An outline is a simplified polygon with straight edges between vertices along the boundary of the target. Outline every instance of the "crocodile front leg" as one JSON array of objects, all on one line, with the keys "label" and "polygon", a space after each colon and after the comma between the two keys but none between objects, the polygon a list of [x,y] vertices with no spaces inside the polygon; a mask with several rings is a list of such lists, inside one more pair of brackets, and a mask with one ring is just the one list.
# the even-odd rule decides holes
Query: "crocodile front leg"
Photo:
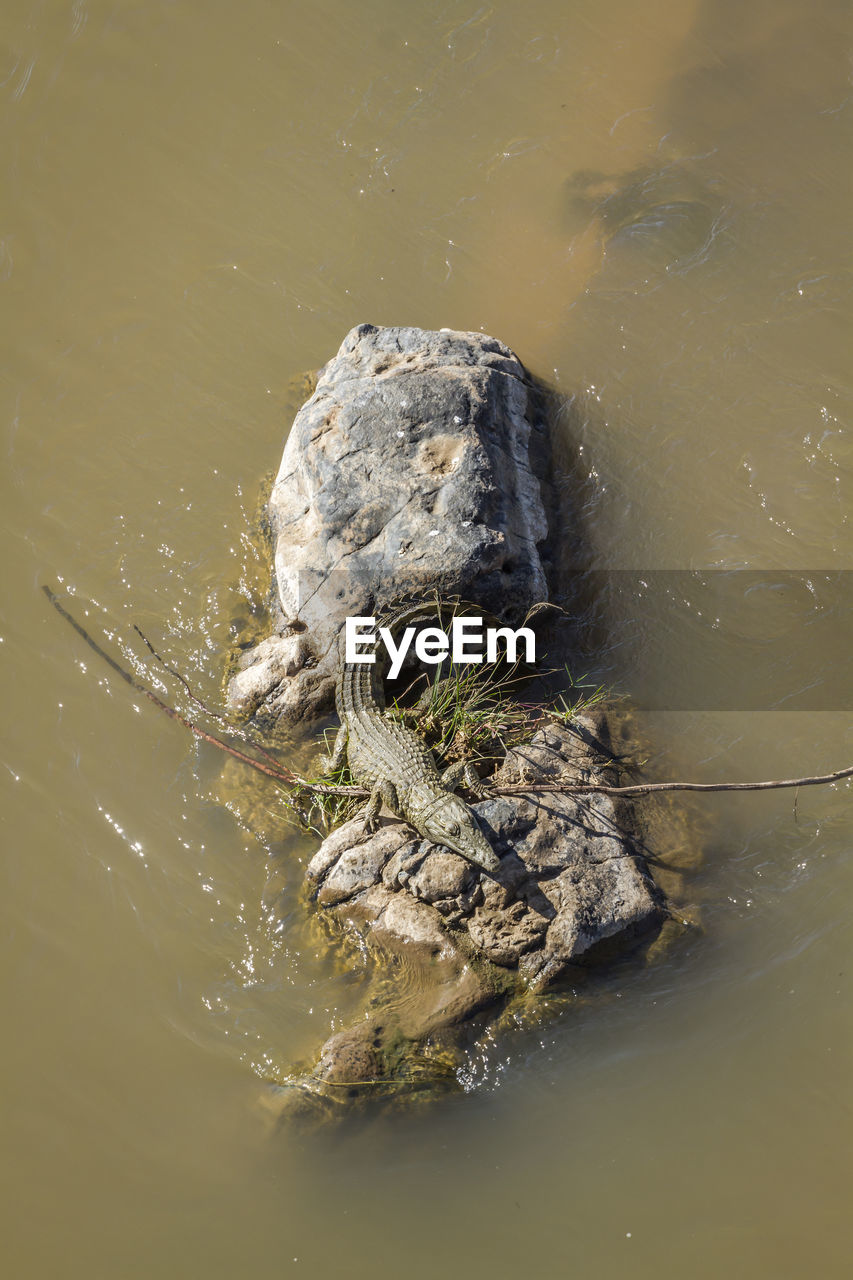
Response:
[{"label": "crocodile front leg", "polygon": [[378,815],[383,801],[391,812],[400,817],[399,802],[395,785],[388,779],[380,779],[374,786],[364,812],[364,831],[366,835],[374,832],[378,824]]},{"label": "crocodile front leg", "polygon": [[455,790],[463,780],[468,789],[476,796],[480,797],[486,792],[483,783],[470,761],[457,761],[442,772],[441,777],[442,782],[449,790]]}]

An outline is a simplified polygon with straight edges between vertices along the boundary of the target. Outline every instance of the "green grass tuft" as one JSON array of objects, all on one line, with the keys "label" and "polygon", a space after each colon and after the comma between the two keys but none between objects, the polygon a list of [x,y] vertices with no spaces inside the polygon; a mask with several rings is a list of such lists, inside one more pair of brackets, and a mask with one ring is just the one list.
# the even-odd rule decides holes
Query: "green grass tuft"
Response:
[{"label": "green grass tuft", "polygon": [[[568,725],[612,697],[607,688],[575,679],[566,667],[567,686],[551,701],[536,703],[523,702],[518,695],[525,676],[501,663],[454,666],[448,677],[432,679],[423,697],[413,707],[396,700],[385,713],[417,731],[433,752],[440,770],[462,759],[473,763],[483,778],[494,773],[509,749],[529,740],[533,733],[550,720]],[[360,797],[303,793],[300,798],[305,827],[323,836],[357,814],[365,805]],[[348,786],[356,784],[346,763],[335,772],[305,779],[312,783]],[[328,728],[321,737],[325,755],[330,756],[336,731]]]}]

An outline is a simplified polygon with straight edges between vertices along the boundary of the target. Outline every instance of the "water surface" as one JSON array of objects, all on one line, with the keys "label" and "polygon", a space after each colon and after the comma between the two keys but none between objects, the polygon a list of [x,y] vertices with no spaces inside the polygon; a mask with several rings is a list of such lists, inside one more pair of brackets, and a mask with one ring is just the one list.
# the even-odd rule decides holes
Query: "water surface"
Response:
[{"label": "water surface", "polygon": [[[703,922],[660,965],[610,974],[597,1000],[498,1044],[468,1065],[467,1091],[427,1114],[361,1121],[324,1136],[269,1135],[256,1108],[261,1076],[308,1056],[358,1003],[359,985],[318,945],[297,894],[310,841],[285,829],[261,843],[243,828],[219,759],[114,678],[48,608],[39,584],[61,581],[135,662],[134,621],[213,703],[219,698],[231,627],[263,587],[251,535],[262,479],[276,467],[301,373],[322,364],[356,322],[484,329],[503,339],[563,397],[562,441],[588,568],[601,572],[608,637],[594,669],[639,700],[655,776],[712,780],[822,773],[853,761],[849,692],[851,508],[849,7],[831,0],[476,3],[342,4],[6,0],[0,20],[0,253],[5,601],[0,629],[7,727],[3,748],[4,1236],[8,1273],[23,1276],[333,1275],[516,1274],[519,1267],[601,1274],[786,1277],[845,1274],[850,1242],[850,786],[700,800],[686,809],[706,851],[685,892]],[[264,788],[252,793],[276,833],[280,802]]]}]

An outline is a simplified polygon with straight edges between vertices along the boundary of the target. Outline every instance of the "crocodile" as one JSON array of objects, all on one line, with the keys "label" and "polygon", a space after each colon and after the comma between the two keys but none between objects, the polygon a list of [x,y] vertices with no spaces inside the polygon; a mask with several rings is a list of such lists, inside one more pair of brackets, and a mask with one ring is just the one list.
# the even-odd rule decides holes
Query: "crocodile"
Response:
[{"label": "crocodile", "polygon": [[[336,704],[340,725],[332,753],[326,762],[328,773],[341,766],[346,759],[355,782],[372,788],[364,814],[364,833],[375,831],[383,801],[392,813],[408,822],[426,841],[445,847],[493,875],[499,870],[500,862],[482,831],[472,810],[454,791],[463,780],[474,791],[478,782],[471,766],[459,761],[440,773],[432,753],[416,732],[386,715],[380,663],[346,663],[342,653],[336,685]],[[400,609],[387,620],[388,627],[425,620],[424,605]]]}]

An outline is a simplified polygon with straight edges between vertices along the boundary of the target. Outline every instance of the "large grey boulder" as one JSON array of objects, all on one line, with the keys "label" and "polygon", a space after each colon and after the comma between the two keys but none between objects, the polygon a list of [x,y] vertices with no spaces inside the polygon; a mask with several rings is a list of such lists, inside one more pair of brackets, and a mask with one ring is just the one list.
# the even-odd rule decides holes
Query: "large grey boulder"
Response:
[{"label": "large grey boulder", "polygon": [[[633,810],[609,795],[553,792],[493,795],[472,806],[500,858],[500,870],[494,878],[456,855],[425,842],[406,824],[385,818],[376,834],[364,839],[360,819],[350,821],[326,838],[307,868],[306,883],[322,915],[343,934],[356,930],[376,953],[407,968],[409,998],[375,1010],[352,1027],[336,1033],[322,1048],[313,1080],[338,1084],[348,1079],[354,1058],[377,1079],[389,1069],[385,1046],[404,1038],[413,1050],[440,1029],[458,1026],[518,988],[544,989],[576,966],[618,954],[658,928],[664,916],[663,901],[646,871]],[[572,725],[552,723],[539,730],[528,745],[510,750],[492,781],[494,788],[584,781],[613,782],[606,716],[582,716]],[[370,1064],[363,1060],[362,1049],[370,1044]]]},{"label": "large grey boulder", "polygon": [[368,615],[403,595],[439,589],[443,596],[458,594],[507,620],[519,620],[531,605],[547,599],[547,585],[539,548],[549,532],[539,483],[530,455],[542,456],[546,434],[538,406],[539,394],[517,358],[503,343],[482,334],[363,325],[349,332],[336,356],[320,371],[315,392],[295,418],[267,507],[274,549],[274,633],[244,655],[228,690],[234,709],[263,712],[284,723],[314,716],[331,706],[338,633],[347,615]]}]

